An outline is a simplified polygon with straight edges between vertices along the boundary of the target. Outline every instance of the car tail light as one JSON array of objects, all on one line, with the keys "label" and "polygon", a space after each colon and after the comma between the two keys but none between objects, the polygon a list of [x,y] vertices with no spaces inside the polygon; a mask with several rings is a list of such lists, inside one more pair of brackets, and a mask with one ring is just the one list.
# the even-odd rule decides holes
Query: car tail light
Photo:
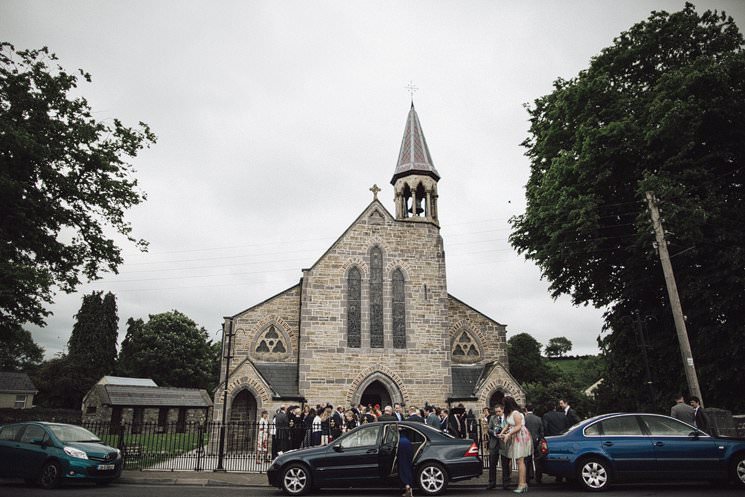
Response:
[{"label": "car tail light", "polygon": [[474,443],[476,442],[472,443],[468,450],[465,452],[464,457],[474,456],[478,456],[478,447],[476,443]]},{"label": "car tail light", "polygon": [[540,444],[540,450],[541,454],[545,455],[549,452],[547,440],[545,439],[541,439]]}]

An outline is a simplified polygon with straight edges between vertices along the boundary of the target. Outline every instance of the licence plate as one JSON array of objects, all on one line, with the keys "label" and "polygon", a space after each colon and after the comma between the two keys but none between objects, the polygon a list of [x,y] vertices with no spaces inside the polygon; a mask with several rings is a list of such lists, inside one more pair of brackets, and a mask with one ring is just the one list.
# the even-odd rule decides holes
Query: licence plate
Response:
[{"label": "licence plate", "polygon": [[100,464],[97,466],[97,470],[102,471],[111,470],[115,469],[115,465],[113,464]]}]

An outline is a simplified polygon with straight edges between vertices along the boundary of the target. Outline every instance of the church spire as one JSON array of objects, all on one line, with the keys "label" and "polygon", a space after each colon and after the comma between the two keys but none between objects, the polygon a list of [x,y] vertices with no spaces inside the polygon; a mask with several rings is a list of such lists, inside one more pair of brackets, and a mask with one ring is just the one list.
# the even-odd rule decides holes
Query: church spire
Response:
[{"label": "church spire", "polygon": [[396,218],[400,220],[408,219],[422,221],[429,221],[438,224],[437,213],[437,183],[440,177],[434,165],[412,100],[411,106],[407,119],[396,168],[391,181],[395,188]]},{"label": "church spire", "polygon": [[391,183],[395,185],[397,179],[405,175],[414,173],[419,174],[424,174],[430,176],[437,181],[440,177],[435,168],[425,140],[419,119],[412,101],[405,128],[400,150],[397,165]]}]

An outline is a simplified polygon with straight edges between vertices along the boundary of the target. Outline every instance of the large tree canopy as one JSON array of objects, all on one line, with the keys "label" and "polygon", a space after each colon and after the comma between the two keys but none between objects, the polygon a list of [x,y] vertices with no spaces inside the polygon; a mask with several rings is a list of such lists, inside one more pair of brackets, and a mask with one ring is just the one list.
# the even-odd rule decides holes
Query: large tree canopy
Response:
[{"label": "large tree canopy", "polygon": [[[685,386],[663,275],[654,246],[654,237],[644,199],[645,191],[653,191],[659,199],[703,393],[710,405],[744,409],[745,400],[730,393],[745,386],[743,362],[745,321],[745,185],[745,59],[742,36],[731,18],[716,12],[699,13],[689,4],[680,13],[655,12],[619,36],[573,79],[555,81],[553,92],[536,100],[529,110],[531,120],[530,137],[524,142],[531,165],[525,213],[512,219],[511,245],[538,264],[554,296],[569,294],[575,303],[608,308],[601,346],[607,355],[609,379],[603,384],[617,404],[626,408],[647,393],[640,343],[648,344],[653,380],[661,386],[657,391],[669,393]],[[638,313],[647,323],[644,343],[628,316]]]},{"label": "large tree canopy", "polygon": [[199,328],[195,322],[177,310],[168,312],[149,316],[149,320],[145,322],[141,319],[129,319],[127,333],[121,347],[117,367],[117,373],[127,376],[152,378],[159,386],[202,388],[214,387],[214,352],[204,328]]},{"label": "large tree canopy", "polygon": [[0,329],[29,322],[42,326],[47,312],[44,305],[51,302],[55,285],[65,292],[73,291],[83,277],[93,279],[104,269],[115,271],[123,259],[111,236],[115,231],[144,248],[144,242],[133,239],[130,224],[123,218],[127,209],[142,202],[146,196],[138,189],[131,165],[124,160],[134,157],[142,147],[154,142],[155,137],[143,122],[136,128],[127,128],[117,118],[105,123],[96,121],[86,99],[71,95],[77,86],[79,76],[90,83],[91,77],[81,70],[78,75],[66,72],[47,49],[17,51],[9,43],[0,43]]}]

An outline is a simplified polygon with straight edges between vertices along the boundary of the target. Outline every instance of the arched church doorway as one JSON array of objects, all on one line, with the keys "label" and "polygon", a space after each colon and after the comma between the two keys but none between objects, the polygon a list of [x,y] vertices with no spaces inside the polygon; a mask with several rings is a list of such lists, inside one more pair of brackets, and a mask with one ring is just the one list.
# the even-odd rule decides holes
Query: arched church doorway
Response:
[{"label": "arched church doorway", "polygon": [[236,452],[250,452],[255,446],[254,441],[255,429],[255,425],[257,421],[257,404],[256,399],[252,393],[248,390],[244,389],[237,394],[233,399],[230,408],[230,415],[228,428],[228,450]]},{"label": "arched church doorway", "polygon": [[491,396],[489,400],[489,407],[492,408],[498,404],[503,404],[504,399],[505,395],[503,391],[497,390]]},{"label": "arched church doorway", "polygon": [[381,409],[388,405],[392,405],[391,396],[384,384],[377,380],[375,380],[369,384],[362,393],[360,403],[366,406],[372,406],[379,405]]}]

